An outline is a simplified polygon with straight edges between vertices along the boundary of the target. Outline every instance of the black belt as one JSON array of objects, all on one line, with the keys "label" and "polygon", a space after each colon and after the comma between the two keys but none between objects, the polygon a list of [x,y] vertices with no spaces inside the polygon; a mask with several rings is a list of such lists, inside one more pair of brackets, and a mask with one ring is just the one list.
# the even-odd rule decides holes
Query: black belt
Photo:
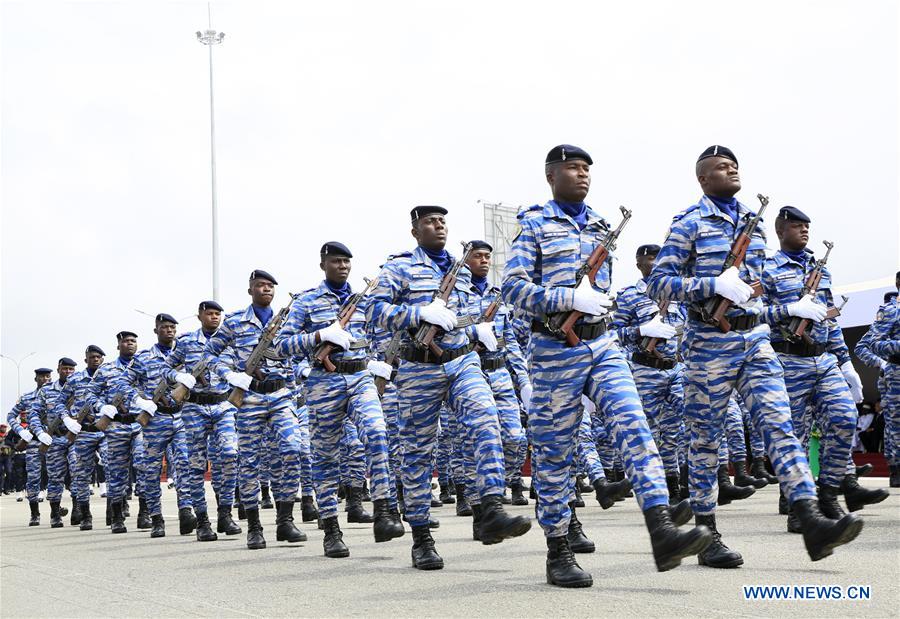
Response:
[{"label": "black belt", "polygon": [[100,430],[92,423],[86,423],[81,425],[81,432],[99,432],[102,430]]},{"label": "black belt", "polygon": [[188,395],[187,402],[200,405],[211,405],[218,404],[227,400],[229,393],[196,393],[192,392]]},{"label": "black belt", "polygon": [[136,422],[138,416],[134,414],[128,413],[125,414],[121,413],[117,413],[112,419],[112,421],[131,424]]},{"label": "black belt", "polygon": [[493,371],[504,367],[506,359],[505,353],[500,355],[497,355],[488,357],[482,356],[481,359],[481,366],[484,371]]},{"label": "black belt", "polygon": [[888,358],[888,362],[894,364],[900,364],[900,354],[895,354],[897,355],[892,355]]},{"label": "black belt", "polygon": [[824,353],[826,349],[826,345],[818,343],[810,344],[806,342],[801,342],[793,343],[785,341],[771,343],[773,348],[777,352],[790,355],[804,357],[815,357]]},{"label": "black belt", "polygon": [[367,369],[367,359],[357,359],[355,360],[331,360],[335,367],[334,373],[349,374],[354,374]]},{"label": "black belt", "polygon": [[444,349],[440,356],[435,356],[430,349],[420,349],[409,346],[403,347],[400,352],[400,357],[407,361],[421,363],[442,364],[453,360],[459,357],[466,355],[474,349],[474,343],[466,344],[468,345],[453,349]]},{"label": "black belt", "polygon": [[[576,323],[573,327],[573,331],[578,338],[583,341],[587,341],[595,339],[601,336],[607,332],[608,328],[606,322],[600,322],[596,323]],[[548,329],[546,325],[542,322],[534,319],[531,324],[531,331],[546,334],[561,339],[562,338]]]},{"label": "black belt", "polygon": [[669,370],[675,367],[676,363],[675,359],[658,357],[639,351],[635,351],[631,358],[632,362],[645,366],[661,370]]},{"label": "black belt", "polygon": [[[755,314],[742,314],[734,316],[725,316],[730,325],[730,331],[745,331],[754,329],[759,324],[759,317]],[[693,320],[707,324],[700,313],[694,310],[689,310],[689,317]]]},{"label": "black belt", "polygon": [[286,383],[283,379],[260,380],[252,379],[250,387],[251,391],[262,394],[272,393],[280,390],[284,388]]},{"label": "black belt", "polygon": [[179,413],[181,409],[181,405],[171,406],[157,405],[156,413],[168,415],[173,415]]}]

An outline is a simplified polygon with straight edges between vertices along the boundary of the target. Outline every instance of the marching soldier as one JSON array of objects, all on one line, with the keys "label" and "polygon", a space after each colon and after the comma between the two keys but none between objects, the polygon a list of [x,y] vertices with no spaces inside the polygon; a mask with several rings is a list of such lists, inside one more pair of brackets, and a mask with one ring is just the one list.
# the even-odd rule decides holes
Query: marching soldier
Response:
[{"label": "marching soldier", "polygon": [[15,433],[28,445],[25,449],[26,471],[26,497],[28,501],[31,515],[28,526],[40,526],[39,497],[40,491],[42,466],[44,458],[39,449],[40,445],[48,445],[52,443],[52,437],[43,432],[39,436],[31,432],[28,427],[28,412],[35,403],[39,392],[50,381],[52,371],[48,368],[37,368],[34,372],[35,389],[21,396],[8,414],[7,419],[11,432]]}]

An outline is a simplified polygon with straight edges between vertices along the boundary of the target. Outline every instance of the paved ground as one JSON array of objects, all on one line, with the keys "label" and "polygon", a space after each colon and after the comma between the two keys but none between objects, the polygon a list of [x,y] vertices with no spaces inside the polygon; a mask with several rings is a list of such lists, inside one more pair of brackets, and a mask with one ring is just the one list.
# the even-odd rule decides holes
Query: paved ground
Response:
[{"label": "paved ground", "polygon": [[[455,517],[450,506],[435,510],[442,522],[435,539],[447,565],[443,571],[423,573],[409,567],[410,537],[375,545],[368,525],[345,525],[345,539],[352,550],[350,559],[334,560],[322,557],[321,532],[307,525],[310,542],[295,545],[274,542],[274,511],[263,511],[269,549],[251,552],[244,547],[244,535],[200,545],[192,536],[178,537],[174,491],[164,491],[164,513],[171,529],[168,538],[151,540],[147,531],[137,531],[131,517],[128,534],[112,536],[103,526],[86,533],[71,527],[50,530],[47,503],[42,503],[43,526],[27,528],[27,504],[0,497],[0,613],[4,617],[96,616],[143,617],[292,615],[310,617],[371,616],[413,617],[442,616],[609,616],[840,616],[895,617],[900,615],[900,493],[862,512],[867,525],[858,540],[820,563],[809,562],[799,537],[784,532],[785,518],[776,514],[777,490],[767,487],[746,501],[723,508],[719,519],[729,544],[743,553],[745,566],[736,570],[710,570],[689,559],[678,569],[662,574],[655,571],[642,518],[632,500],[605,512],[594,504],[580,512],[587,532],[599,546],[596,554],[580,556],[580,564],[594,574],[594,588],[566,591],[544,584],[544,542],[536,527],[522,538],[487,548],[470,540],[470,519]],[[868,601],[748,601],[743,598],[742,585],[861,585],[871,587]],[[886,486],[886,480],[866,479],[868,486]],[[519,507],[517,513],[533,515],[532,507]],[[102,514],[100,498],[94,499],[94,512]]]}]

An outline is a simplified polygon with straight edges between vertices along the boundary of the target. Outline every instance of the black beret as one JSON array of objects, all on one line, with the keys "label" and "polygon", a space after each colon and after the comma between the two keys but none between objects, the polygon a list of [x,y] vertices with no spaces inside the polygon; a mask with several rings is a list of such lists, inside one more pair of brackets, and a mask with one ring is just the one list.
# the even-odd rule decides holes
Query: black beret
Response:
[{"label": "black beret", "polygon": [[791,206],[784,206],[779,210],[778,218],[790,221],[797,221],[809,223],[811,222],[810,218],[804,213],[795,207]]},{"label": "black beret", "polygon": [[160,313],[156,315],[155,320],[156,324],[165,323],[167,322],[178,325],[178,321],[174,317],[169,314],[165,313]]},{"label": "black beret", "polygon": [[255,269],[257,270],[252,271],[249,278],[250,281],[257,279],[267,280],[268,281],[275,285],[278,285],[278,283],[273,276],[265,271],[260,269]]},{"label": "black beret", "polygon": [[198,309],[199,312],[202,312],[208,309],[216,310],[221,312],[224,311],[223,307],[215,301],[204,301],[199,304]]},{"label": "black beret", "polygon": [[131,337],[138,338],[137,334],[130,331],[124,330],[117,333],[116,337],[119,342],[127,337]]},{"label": "black beret", "polygon": [[493,247],[485,241],[481,240],[472,240],[471,243],[473,251],[480,250],[488,250],[489,252],[493,252]]},{"label": "black beret", "polygon": [[887,303],[898,297],[898,292],[894,291],[893,291],[885,293],[883,299],[883,303]]},{"label": "black beret", "polygon": [[573,159],[580,159],[586,161],[589,165],[593,165],[592,159],[588,153],[579,147],[567,144],[563,144],[555,147],[549,151],[545,160],[545,164],[555,163]]},{"label": "black beret", "polygon": [[704,150],[698,158],[698,162],[711,157],[723,157],[731,160],[738,165],[738,161],[732,150],[727,147],[719,145],[713,145]]},{"label": "black beret", "polygon": [[105,352],[98,346],[92,344],[87,347],[85,351],[86,355],[93,353],[101,354],[100,355],[105,357]]},{"label": "black beret", "polygon": [[48,368],[36,368],[34,371],[35,375],[48,375],[52,373],[52,370]]},{"label": "black beret", "polygon": [[636,256],[637,257],[647,256],[651,255],[656,256],[660,251],[660,246],[655,244],[646,244],[641,246],[637,249]]},{"label": "black beret", "polygon": [[68,367],[76,367],[77,363],[72,359],[67,357],[59,358],[58,365]]},{"label": "black beret", "polygon": [[352,258],[353,256],[349,249],[342,243],[334,241],[324,243],[320,250],[320,254],[322,257],[327,256],[340,256]]},{"label": "black beret", "polygon": [[439,213],[437,214],[445,215],[448,213],[447,209],[439,206],[427,205],[413,207],[411,211],[411,222],[414,223],[420,218],[424,217],[430,214]]}]

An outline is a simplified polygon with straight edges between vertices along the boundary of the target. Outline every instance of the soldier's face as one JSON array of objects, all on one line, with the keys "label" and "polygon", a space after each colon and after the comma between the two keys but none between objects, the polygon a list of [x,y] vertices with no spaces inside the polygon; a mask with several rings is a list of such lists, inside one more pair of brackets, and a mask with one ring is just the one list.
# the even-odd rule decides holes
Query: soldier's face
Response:
[{"label": "soldier's face", "polygon": [[104,357],[98,353],[92,352],[86,355],[85,361],[87,368],[93,370],[97,368],[102,364]]},{"label": "soldier's face", "polygon": [[799,251],[804,249],[808,245],[809,229],[809,223],[796,221],[787,221],[783,226],[778,233],[782,246],[789,251]]},{"label": "soldier's face", "polygon": [[646,256],[641,256],[636,259],[636,265],[638,269],[641,273],[644,278],[647,278],[651,272],[656,259],[656,255],[644,255]]},{"label": "soldier's face", "polygon": [[436,213],[421,218],[417,221],[412,230],[412,234],[420,246],[427,249],[438,251],[444,248],[446,244],[448,229],[444,216]]},{"label": "soldier's face", "polygon": [[274,284],[268,280],[260,279],[255,279],[251,281],[248,292],[251,296],[253,304],[262,307],[266,307],[271,304],[274,297]]},{"label": "soldier's face", "polygon": [[738,166],[734,161],[723,157],[712,157],[702,161],[702,168],[698,180],[705,194],[718,197],[729,198],[733,197],[741,188]]},{"label": "soldier's face", "polygon": [[154,331],[158,338],[158,342],[163,345],[168,347],[174,342],[176,335],[177,328],[175,324],[168,322],[162,322],[157,325]]},{"label": "soldier's face", "polygon": [[480,277],[486,277],[489,271],[491,262],[491,252],[485,249],[480,249],[472,252],[467,262],[467,264],[473,275]]},{"label": "soldier's face", "polygon": [[57,372],[60,378],[60,382],[65,382],[69,376],[73,375],[75,368],[70,366],[58,365]]},{"label": "soldier's face", "polygon": [[48,374],[35,375],[35,382],[38,388],[39,388],[47,384],[50,380],[51,376]]},{"label": "soldier's face", "polygon": [[117,348],[121,356],[127,358],[133,356],[137,350],[137,338],[129,336],[122,339],[118,344]]},{"label": "soldier's face", "polygon": [[217,330],[221,323],[221,311],[214,309],[206,309],[197,315],[201,323],[202,329],[208,332]]},{"label": "soldier's face", "polygon": [[590,166],[585,160],[573,159],[551,165],[546,175],[547,180],[550,185],[554,199],[566,202],[578,203],[584,201],[589,191],[591,181]]},{"label": "soldier's face", "polygon": [[325,278],[333,283],[341,285],[347,281],[351,270],[351,259],[345,256],[326,257],[326,256],[320,264],[320,268],[324,271]]}]

